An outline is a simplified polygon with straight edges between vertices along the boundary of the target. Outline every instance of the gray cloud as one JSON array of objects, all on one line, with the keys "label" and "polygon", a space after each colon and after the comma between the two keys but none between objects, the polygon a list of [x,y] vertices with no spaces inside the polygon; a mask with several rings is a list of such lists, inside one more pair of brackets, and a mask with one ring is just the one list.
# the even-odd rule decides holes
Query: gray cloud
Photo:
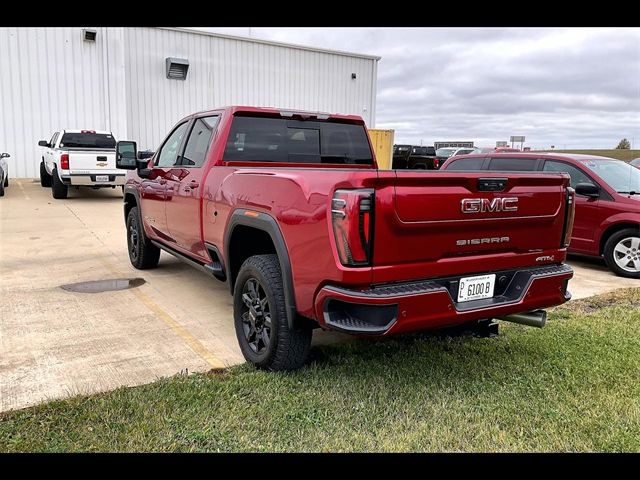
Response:
[{"label": "gray cloud", "polygon": [[[640,148],[640,28],[291,28],[251,28],[252,37],[379,55],[377,111],[376,128],[395,128],[397,143],[431,143],[438,140],[455,139],[473,139],[480,145],[494,145],[495,140],[507,140],[510,135],[527,135],[527,145],[536,147],[561,146],[577,148],[613,148],[622,137],[633,139],[635,148]],[[209,30],[247,36],[248,28],[214,28]]]}]

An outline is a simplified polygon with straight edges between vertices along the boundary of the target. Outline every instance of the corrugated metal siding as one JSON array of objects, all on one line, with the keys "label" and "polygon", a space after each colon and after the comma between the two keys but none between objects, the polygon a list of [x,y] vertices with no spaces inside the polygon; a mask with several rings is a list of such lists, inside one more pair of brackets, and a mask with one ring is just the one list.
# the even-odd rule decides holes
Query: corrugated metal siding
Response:
[{"label": "corrugated metal siding", "polygon": [[[303,109],[362,115],[371,127],[374,113],[376,60],[259,43],[243,40],[211,36],[154,28],[125,29],[127,73],[127,118],[130,139],[138,141],[141,148],[155,149],[171,128],[180,118],[195,111],[228,105],[238,104]],[[186,81],[166,79],[165,57],[185,58],[189,60],[189,71]],[[357,73],[355,81],[351,77],[351,73]]]},{"label": "corrugated metal siding", "polygon": [[[137,140],[141,148],[155,149],[178,119],[192,112],[226,105],[239,104],[315,110],[362,115],[372,128],[375,112],[376,60],[224,37],[157,28],[131,28],[113,27],[97,28],[96,42],[84,42],[81,27],[30,28],[0,28],[0,150],[12,154],[8,160],[11,177],[37,177],[42,148],[37,146],[38,140],[49,139],[54,132],[64,128],[87,128],[111,130],[117,139]],[[166,79],[165,57],[187,58],[190,62],[186,81]],[[357,73],[357,79],[351,80],[351,73]]]},{"label": "corrugated metal siding", "polygon": [[104,29],[98,29],[97,43],[83,42],[81,28],[0,28],[0,55],[2,62],[0,77],[0,150],[10,153],[9,163],[10,177],[36,177],[42,149],[36,145],[38,140],[50,138],[54,132],[62,128],[86,128],[105,129],[109,127],[103,56]]},{"label": "corrugated metal siding", "polygon": [[[181,118],[196,111],[212,107],[213,93],[210,84],[210,70],[208,66],[211,56],[211,43],[208,37],[167,30],[161,30],[150,28],[125,29],[125,46],[128,138],[137,141],[141,149],[155,149],[171,127]],[[166,57],[186,58],[190,61],[186,80],[166,79]],[[153,34],[159,31],[163,34]]]}]

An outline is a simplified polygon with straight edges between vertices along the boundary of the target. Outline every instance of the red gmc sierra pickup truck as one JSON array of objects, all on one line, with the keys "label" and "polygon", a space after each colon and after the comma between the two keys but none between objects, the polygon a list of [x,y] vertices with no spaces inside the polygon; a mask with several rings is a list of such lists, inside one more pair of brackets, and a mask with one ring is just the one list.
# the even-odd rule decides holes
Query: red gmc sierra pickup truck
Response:
[{"label": "red gmc sierra pickup truck", "polygon": [[161,248],[227,283],[234,298],[234,321],[239,344],[246,359],[258,367],[274,370],[296,369],[304,364],[310,346],[312,329],[317,326],[360,335],[384,335],[465,324],[476,325],[498,319],[541,327],[547,317],[542,309],[560,304],[571,298],[566,286],[574,272],[564,263],[574,215],[574,193],[567,174],[481,172],[397,171],[378,170],[365,125],[361,117],[249,107],[230,107],[188,115],[174,127],[151,158],[138,159],[135,142],[117,142],[117,166],[128,170],[124,191],[124,208],[130,261],[138,270],[157,266]]}]

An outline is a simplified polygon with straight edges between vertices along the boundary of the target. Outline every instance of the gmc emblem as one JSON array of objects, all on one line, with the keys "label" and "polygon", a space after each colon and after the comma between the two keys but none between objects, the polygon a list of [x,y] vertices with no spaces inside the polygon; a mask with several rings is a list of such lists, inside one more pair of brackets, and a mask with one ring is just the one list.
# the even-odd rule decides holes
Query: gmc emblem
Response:
[{"label": "gmc emblem", "polygon": [[514,212],[518,210],[518,197],[505,197],[503,198],[495,198],[491,200],[487,199],[461,199],[461,209],[462,213],[468,214],[488,212],[499,212],[503,211],[508,212]]}]

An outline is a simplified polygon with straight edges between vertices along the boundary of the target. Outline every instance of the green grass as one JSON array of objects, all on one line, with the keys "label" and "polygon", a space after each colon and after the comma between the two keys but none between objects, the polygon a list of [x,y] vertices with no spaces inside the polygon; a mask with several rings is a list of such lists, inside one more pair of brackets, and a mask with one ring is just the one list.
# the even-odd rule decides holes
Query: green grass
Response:
[{"label": "green grass", "polygon": [[640,158],[640,150],[636,149],[635,150],[613,149],[594,149],[572,150],[563,150],[555,149],[546,151],[550,152],[571,153],[602,156],[619,159],[628,162],[636,158]]},{"label": "green grass", "polygon": [[311,364],[301,371],[288,374],[259,372],[246,365],[230,369],[222,374],[199,374],[169,378],[147,385],[85,397],[77,397],[0,415],[0,451],[640,451],[640,289],[631,289],[572,303],[553,309],[547,326],[541,330],[503,323],[500,337],[491,339],[413,335],[375,341],[361,340],[314,349]]}]

